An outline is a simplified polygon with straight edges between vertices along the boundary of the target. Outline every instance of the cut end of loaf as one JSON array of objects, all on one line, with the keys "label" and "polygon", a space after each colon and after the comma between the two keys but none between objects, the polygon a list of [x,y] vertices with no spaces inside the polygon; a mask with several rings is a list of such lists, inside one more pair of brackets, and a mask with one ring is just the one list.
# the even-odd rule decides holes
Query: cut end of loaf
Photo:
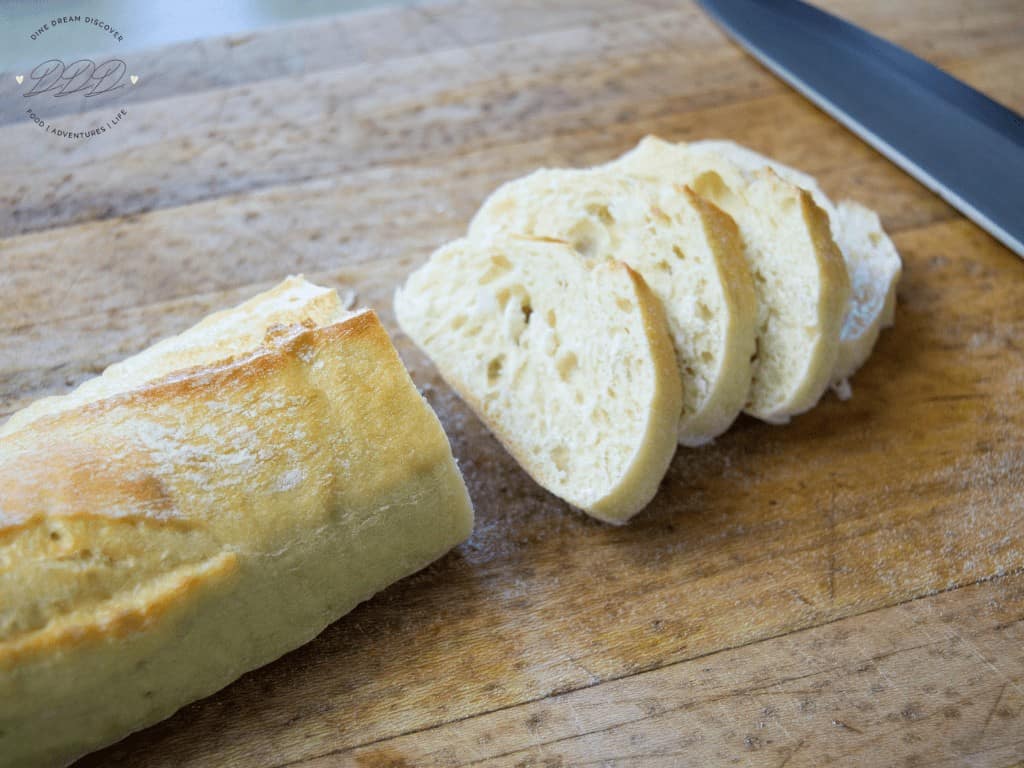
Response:
[{"label": "cut end of loaf", "polygon": [[674,451],[674,422],[680,406],[679,381],[668,335],[656,300],[631,268],[618,262],[590,262],[565,245],[536,238],[494,237],[483,241],[458,240],[443,247],[396,293],[395,312],[404,331],[431,357],[441,373],[524,468],[541,485],[574,506],[606,521],[625,520],[650,501]]}]

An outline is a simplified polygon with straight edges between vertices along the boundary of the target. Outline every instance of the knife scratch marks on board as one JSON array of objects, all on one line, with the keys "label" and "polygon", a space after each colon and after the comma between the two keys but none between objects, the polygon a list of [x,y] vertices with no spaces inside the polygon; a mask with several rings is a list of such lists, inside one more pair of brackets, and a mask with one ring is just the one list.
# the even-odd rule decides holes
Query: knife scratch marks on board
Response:
[{"label": "knife scratch marks on board", "polygon": [[573,697],[569,697],[565,700],[573,721],[576,736],[580,736],[586,734],[586,729],[573,702]]},{"label": "knife scratch marks on board", "polygon": [[1006,680],[1000,688],[997,696],[989,710],[982,727],[978,734],[979,741],[984,735],[993,717],[1003,698],[1007,688],[1010,684],[1010,680]]},{"label": "knife scratch marks on board", "polygon": [[814,604],[809,600],[799,591],[795,589],[789,589],[788,592],[790,594],[798,601],[803,604],[811,608],[814,608]]},{"label": "knife scratch marks on board", "polygon": [[891,652],[878,654],[873,654],[866,645],[862,637],[858,636],[853,636],[850,641],[860,653],[860,660],[870,663],[874,663],[874,668],[877,673],[890,687],[889,691],[898,691],[900,687],[899,683],[890,676],[878,662],[888,657],[925,647],[933,643],[927,643],[906,648],[901,647]]},{"label": "knife scratch marks on board", "polygon": [[787,754],[783,760],[779,765],[778,768],[784,768],[790,761],[795,754],[803,747],[805,740],[801,739]]},{"label": "knife scratch marks on board", "polygon": [[[1017,693],[1024,696],[1024,691],[1018,683],[1013,680],[1011,676],[999,668],[981,652],[977,645],[964,635],[957,632],[951,627],[946,624],[947,637],[950,644],[962,644],[968,648],[972,654],[991,670],[1004,683],[1003,687],[1012,686]],[[941,620],[944,619],[928,601],[920,601],[921,608]],[[1018,569],[1006,576],[1022,572]],[[1002,691],[999,696],[1002,697]]]},{"label": "knife scratch marks on board", "polygon": [[587,676],[587,684],[590,685],[596,684],[601,682],[601,677],[593,672],[585,665],[581,661],[582,656],[570,656],[567,657],[567,661],[580,670]]},{"label": "knife scratch marks on board", "polygon": [[[788,741],[792,741],[793,736],[788,729],[784,725],[782,717],[778,714],[777,710],[772,712],[772,719],[780,728]],[[763,711],[768,711],[768,707]]]},{"label": "knife scratch marks on board", "polygon": [[841,720],[835,719],[831,720],[832,725],[842,730],[855,733],[859,735],[863,735],[864,731],[856,727],[850,725]]}]

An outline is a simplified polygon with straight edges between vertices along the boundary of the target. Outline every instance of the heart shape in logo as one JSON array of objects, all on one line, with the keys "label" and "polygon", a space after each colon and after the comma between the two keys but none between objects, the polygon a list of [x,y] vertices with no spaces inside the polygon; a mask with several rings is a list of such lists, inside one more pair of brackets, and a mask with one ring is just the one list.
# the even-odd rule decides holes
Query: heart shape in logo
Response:
[{"label": "heart shape in logo", "polygon": [[24,80],[24,76],[20,75],[16,75],[15,78],[16,82],[20,85],[23,81]]},{"label": "heart shape in logo", "polygon": [[133,85],[137,83],[139,79],[137,75],[131,75],[130,78],[131,82]]}]

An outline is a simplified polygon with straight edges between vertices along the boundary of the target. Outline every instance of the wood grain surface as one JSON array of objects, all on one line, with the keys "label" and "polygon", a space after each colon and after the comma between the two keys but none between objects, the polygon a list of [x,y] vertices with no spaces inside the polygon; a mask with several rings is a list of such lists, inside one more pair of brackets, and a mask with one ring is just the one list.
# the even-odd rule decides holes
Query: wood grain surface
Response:
[{"label": "wood grain surface", "polygon": [[[390,306],[393,288],[439,244],[460,234],[490,188],[542,165],[583,165],[611,159],[649,132],[670,139],[731,138],[819,176],[827,191],[877,208],[905,259],[895,328],[885,332],[845,403],[829,394],[817,409],[782,428],[743,418],[711,447],[679,452],[653,505],[623,529],[599,524],[566,507],[531,482],[397,331],[398,350],[444,422],[469,485],[479,519],[473,538],[439,562],[364,604],[306,646],[158,725],[81,761],[82,766],[606,766],[1012,766],[1024,760],[1024,262],[791,91],[731,44],[694,5],[666,0],[639,3],[448,1],[381,10],[137,54],[131,65],[141,73],[124,126],[80,143],[48,136],[21,116],[9,75],[0,87],[0,418],[40,396],[66,392],[105,366],[295,272],[351,292],[395,330]],[[1024,107],[1024,9],[1019,0],[832,0],[828,8],[915,51],[1020,112]],[[66,120],[82,108],[68,101]]]}]

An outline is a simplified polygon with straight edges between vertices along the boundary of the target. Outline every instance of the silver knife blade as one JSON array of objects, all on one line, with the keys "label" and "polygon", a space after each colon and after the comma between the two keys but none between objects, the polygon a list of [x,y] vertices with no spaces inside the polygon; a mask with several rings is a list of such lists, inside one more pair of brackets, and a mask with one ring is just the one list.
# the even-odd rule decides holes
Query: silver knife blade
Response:
[{"label": "silver knife blade", "polygon": [[824,110],[1024,258],[1024,118],[905,50],[800,0],[698,0],[708,13],[762,63]]}]

